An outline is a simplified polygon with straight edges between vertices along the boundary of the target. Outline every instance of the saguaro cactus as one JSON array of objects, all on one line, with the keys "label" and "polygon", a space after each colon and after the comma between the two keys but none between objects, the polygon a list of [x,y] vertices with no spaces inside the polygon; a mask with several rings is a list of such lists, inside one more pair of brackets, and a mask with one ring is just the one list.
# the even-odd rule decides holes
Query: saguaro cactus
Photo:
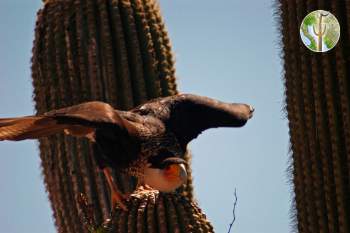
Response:
[{"label": "saguaro cactus", "polygon": [[316,35],[318,39],[317,44],[317,49],[318,51],[322,51],[322,44],[323,40],[322,39],[325,34],[326,30],[327,30],[327,26],[326,24],[324,25],[322,24],[323,20],[322,21],[323,17],[327,16],[329,14],[319,13],[318,22],[318,28],[317,30],[313,24],[313,31],[315,35]]},{"label": "saguaro cactus", "polygon": [[[290,132],[292,163],[291,175],[294,183],[296,216],[295,221],[297,229],[300,233],[328,233],[332,232],[343,233],[350,233],[350,94],[349,68],[350,64],[349,48],[350,44],[350,16],[349,12],[350,3],[346,1],[315,0],[299,0],[295,1],[279,0],[278,11],[281,17],[281,25],[284,66],[284,76],[286,92],[286,108],[288,116]],[[340,39],[336,47],[326,53],[315,53],[307,49],[303,44],[299,36],[299,27],[304,17],[310,12],[319,9],[327,10],[337,17],[342,31]]]},{"label": "saguaro cactus", "polygon": [[[36,107],[38,113],[91,100],[99,100],[107,102],[119,109],[128,109],[154,97],[176,94],[176,89],[174,63],[169,40],[157,4],[152,0],[46,0],[43,8],[38,12],[32,61],[32,74]],[[91,203],[95,222],[100,223],[109,217],[111,209],[105,179],[97,169],[92,154],[96,153],[87,140],[78,140],[62,135],[40,140],[40,148],[44,179],[53,211],[55,222],[59,232],[87,232],[80,215],[78,197],[80,193],[85,194],[89,203]],[[196,205],[192,201],[192,187],[190,178],[187,185],[181,188],[177,194],[168,194],[140,195],[130,201],[130,212],[117,214],[113,220],[120,232],[142,232],[147,228],[149,232],[189,232],[185,229],[193,229],[193,232],[212,232],[212,228]],[[134,182],[131,178],[122,176],[115,170],[115,180],[122,191],[129,192],[134,189]],[[147,220],[144,218],[147,210]]]}]

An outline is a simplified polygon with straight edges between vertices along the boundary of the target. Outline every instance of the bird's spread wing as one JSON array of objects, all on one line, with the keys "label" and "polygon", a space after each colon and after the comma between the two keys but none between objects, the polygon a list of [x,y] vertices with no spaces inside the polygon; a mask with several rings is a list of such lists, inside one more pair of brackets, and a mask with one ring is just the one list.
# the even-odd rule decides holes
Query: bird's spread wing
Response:
[{"label": "bird's spread wing", "polygon": [[179,135],[181,141],[185,144],[189,143],[193,139],[195,138],[206,129],[221,127],[241,127],[245,125],[248,120],[252,117],[252,113],[254,110],[250,105],[237,103],[227,103],[206,97],[189,94],[180,94],[174,99],[172,106],[172,113],[168,119],[168,123],[177,135]]},{"label": "bird's spread wing", "polygon": [[179,142],[185,150],[187,144],[193,139],[195,138],[203,131],[210,128],[223,127],[242,127],[252,115],[253,109],[251,106],[244,104],[226,103],[206,97],[189,94],[180,94],[168,97],[152,101],[132,110],[142,115],[153,115],[162,121],[170,131],[172,131],[176,135]]},{"label": "bird's spread wing", "polygon": [[27,139],[32,139],[47,136],[63,131],[66,126],[64,125],[58,125],[55,119],[51,118],[44,117],[38,116],[39,117],[33,116],[27,116],[29,117],[10,118],[4,119],[0,119],[0,140],[13,140],[15,141]]},{"label": "bird's spread wing", "polygon": [[92,135],[97,128],[112,127],[126,133],[135,132],[135,130],[127,121],[123,120],[111,106],[105,103],[95,101],[93,102],[89,102],[62,109],[51,111],[39,116],[30,116],[14,118],[6,118],[0,119],[0,140],[13,140],[15,141],[27,139],[34,139],[52,135],[63,131],[68,134],[72,134],[74,136],[84,136],[88,137]]}]

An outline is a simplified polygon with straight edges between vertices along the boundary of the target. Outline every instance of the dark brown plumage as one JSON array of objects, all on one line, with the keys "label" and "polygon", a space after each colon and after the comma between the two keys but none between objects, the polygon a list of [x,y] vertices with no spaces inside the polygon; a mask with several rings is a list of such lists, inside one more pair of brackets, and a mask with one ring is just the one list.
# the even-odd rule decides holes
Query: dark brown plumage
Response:
[{"label": "dark brown plumage", "polygon": [[0,119],[0,140],[15,140],[34,139],[47,136],[61,132],[75,136],[84,136],[91,140],[101,153],[96,153],[96,160],[99,167],[103,169],[112,192],[112,202],[118,202],[123,208],[122,196],[118,194],[118,189],[113,182],[109,167],[116,168],[140,179],[142,184],[152,184],[160,190],[169,191],[179,187],[186,179],[187,174],[184,165],[185,161],[182,159],[188,143],[206,129],[217,127],[242,127],[251,116],[254,110],[251,106],[244,104],[235,104],[225,103],[206,97],[188,94],[179,94],[173,96],[156,99],[139,106],[129,111],[121,111],[113,109],[109,104],[95,101],[84,103],[70,107],[51,111],[39,116],[29,116],[25,117]]},{"label": "dark brown plumage", "polygon": [[[39,116],[29,116],[25,117],[0,119],[0,140],[15,140],[34,139],[47,136],[61,132],[75,136],[85,136],[96,143],[105,158],[97,158],[101,167],[108,165],[126,168],[142,155],[152,156],[157,155],[157,151],[166,150],[175,153],[184,153],[187,144],[204,130],[216,127],[242,127],[252,115],[253,110],[251,106],[244,104],[233,104],[225,103],[205,97],[188,94],[180,94],[174,96],[156,99],[139,106],[129,111],[119,111],[114,109],[108,104],[96,101],[84,103],[70,107],[51,111]],[[173,154],[176,158],[178,154]]]}]

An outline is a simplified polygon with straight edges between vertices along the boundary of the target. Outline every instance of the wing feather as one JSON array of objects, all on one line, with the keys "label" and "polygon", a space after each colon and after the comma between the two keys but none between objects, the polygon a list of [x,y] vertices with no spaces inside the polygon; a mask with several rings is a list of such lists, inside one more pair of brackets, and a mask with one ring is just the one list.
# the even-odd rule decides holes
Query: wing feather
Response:
[{"label": "wing feather", "polygon": [[115,129],[120,129],[120,130],[128,133],[132,132],[136,133],[136,131],[131,124],[121,118],[113,108],[108,104],[102,102],[94,101],[80,104],[69,107],[51,111],[39,116],[30,116],[14,118],[6,118],[0,119],[0,140],[15,140],[13,141],[28,139],[35,139],[52,135],[63,131],[68,134],[72,134],[74,136],[85,136],[91,139],[91,134],[94,133],[95,129],[111,126]]},{"label": "wing feather", "polygon": [[4,119],[0,119],[0,140],[13,140],[15,141],[27,139],[33,139],[51,135],[60,132],[67,126],[58,124],[55,119],[50,117],[34,116],[27,116],[29,117],[10,118]]},{"label": "wing feather", "polygon": [[206,129],[220,127],[241,127],[252,117],[253,109],[249,104],[227,103],[206,97],[189,94],[178,94],[149,102],[132,110],[141,115],[152,115],[163,121],[167,128],[176,135],[179,142],[185,150],[188,143],[195,138]]}]

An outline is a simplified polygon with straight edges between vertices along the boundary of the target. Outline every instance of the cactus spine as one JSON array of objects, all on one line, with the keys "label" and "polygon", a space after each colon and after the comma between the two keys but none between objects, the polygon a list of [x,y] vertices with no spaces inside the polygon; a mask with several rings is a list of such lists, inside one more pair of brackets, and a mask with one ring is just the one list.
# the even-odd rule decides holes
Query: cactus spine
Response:
[{"label": "cactus spine", "polygon": [[[175,79],[174,63],[169,40],[160,13],[158,5],[152,0],[46,0],[43,8],[38,12],[33,49],[32,66],[32,74],[36,107],[38,113],[91,100],[98,100],[107,102],[119,109],[129,109],[152,98],[169,95],[177,93]],[[84,193],[93,210],[94,222],[99,223],[108,218],[111,210],[107,187],[103,175],[96,168],[92,148],[87,140],[79,140],[61,135],[40,140],[40,148],[44,180],[54,214],[55,223],[59,232],[88,232],[80,217],[79,194]],[[120,232],[188,232],[189,227],[195,232],[213,232],[212,228],[199,208],[192,201],[192,186],[190,177],[188,184],[175,195],[153,194],[138,195],[129,202],[129,212],[117,212],[112,221],[112,228]],[[122,191],[129,192],[133,190],[135,182],[129,177],[125,177],[115,170],[115,179]]]},{"label": "cactus spine", "polygon": [[[278,11],[280,15],[284,65],[284,76],[286,92],[286,107],[289,123],[292,163],[291,175],[293,179],[295,196],[295,218],[296,230],[301,233],[323,233],[334,232],[345,233],[350,231],[350,96],[349,70],[350,64],[348,49],[350,45],[350,32],[347,26],[350,22],[348,11],[350,7],[349,2],[341,1],[316,0],[297,1],[278,0]],[[308,50],[297,36],[300,24],[307,14],[318,9],[323,9],[329,11],[336,16],[342,28],[341,39],[333,50],[326,53],[315,53]],[[322,35],[322,29],[321,24],[322,16],[320,16],[318,35]]]}]

